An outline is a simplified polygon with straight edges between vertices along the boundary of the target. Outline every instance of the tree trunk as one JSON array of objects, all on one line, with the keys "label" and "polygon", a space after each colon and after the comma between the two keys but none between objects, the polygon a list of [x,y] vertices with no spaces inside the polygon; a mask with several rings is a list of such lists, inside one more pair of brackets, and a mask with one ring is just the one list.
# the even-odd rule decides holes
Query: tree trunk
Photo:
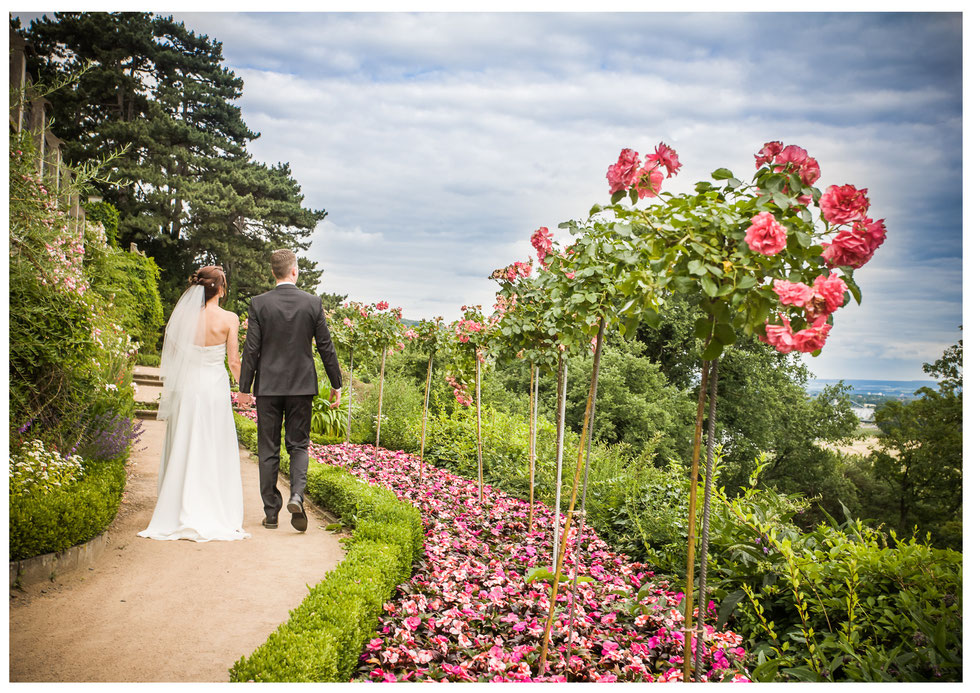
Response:
[{"label": "tree trunk", "polygon": [[582,484],[581,504],[579,512],[579,518],[578,529],[576,537],[572,571],[570,603],[568,620],[569,626],[568,643],[566,653],[566,669],[570,666],[572,651],[574,632],[576,599],[577,593],[577,581],[579,572],[581,541],[586,526],[587,510],[587,493],[590,469],[591,445],[596,417],[596,411],[597,401],[594,401],[592,416],[589,423],[589,436],[586,451],[584,477]]},{"label": "tree trunk", "polygon": [[434,353],[429,356],[428,362],[426,382],[424,398],[423,421],[423,425],[421,439],[420,462],[420,481],[422,480],[423,474],[423,465],[426,435],[427,417],[432,367],[433,363]]},{"label": "tree trunk", "polygon": [[385,363],[387,351],[387,346],[383,346],[382,359],[379,380],[379,389],[378,410],[376,430],[376,447],[379,447],[380,439],[380,433],[383,395],[384,373]]},{"label": "tree trunk", "polygon": [[352,343],[351,347],[350,370],[350,376],[348,402],[348,410],[345,442],[349,444],[350,442],[350,435],[352,411],[353,378],[354,352],[354,348]]},{"label": "tree trunk", "polygon": [[559,352],[558,370],[557,412],[556,431],[556,474],[555,511],[553,523],[553,546],[552,571],[554,571],[558,560],[560,525],[560,506],[562,483],[563,450],[566,395],[567,383],[567,364]]},{"label": "tree trunk", "polygon": [[589,391],[587,399],[581,437],[578,452],[576,469],[569,506],[558,554],[550,598],[549,613],[543,637],[542,649],[538,667],[538,676],[543,676],[547,663],[547,657],[554,617],[554,613],[560,574],[560,568],[565,556],[566,546],[583,466],[585,446],[591,430],[591,418],[594,405],[605,325],[605,321],[602,317],[600,321]]},{"label": "tree trunk", "polygon": [[531,371],[530,413],[529,430],[529,458],[530,462],[529,469],[530,482],[529,505],[529,517],[528,532],[531,533],[533,526],[535,465],[536,457],[536,437],[538,381],[537,376],[538,368],[532,364]]},{"label": "tree trunk", "polygon": [[693,596],[693,579],[696,531],[696,517],[698,474],[703,417],[708,377],[709,362],[704,361],[702,366],[701,379],[696,420],[689,501],[688,536],[688,544],[686,582],[684,597],[685,616],[683,681],[688,683],[691,679],[691,663]]},{"label": "tree trunk", "polygon": [[704,626],[706,591],[707,558],[710,534],[710,503],[713,486],[713,473],[716,405],[718,374],[718,358],[711,362],[709,413],[708,417],[707,452],[703,501],[701,539],[701,549],[699,569],[698,603],[699,607],[695,656],[694,675],[696,680],[700,680]]},{"label": "tree trunk", "polygon": [[478,472],[479,501],[482,505],[484,501],[483,484],[482,441],[481,389],[481,366],[478,347],[474,347],[476,367],[476,403],[477,425],[477,450]]}]

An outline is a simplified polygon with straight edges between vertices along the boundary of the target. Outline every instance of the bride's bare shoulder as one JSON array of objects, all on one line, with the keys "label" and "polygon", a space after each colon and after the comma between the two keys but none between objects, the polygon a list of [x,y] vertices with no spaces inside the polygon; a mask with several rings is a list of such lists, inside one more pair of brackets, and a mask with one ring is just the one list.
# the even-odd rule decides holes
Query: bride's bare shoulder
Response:
[{"label": "bride's bare shoulder", "polygon": [[222,309],[225,319],[231,324],[238,325],[240,322],[239,316],[234,312]]}]

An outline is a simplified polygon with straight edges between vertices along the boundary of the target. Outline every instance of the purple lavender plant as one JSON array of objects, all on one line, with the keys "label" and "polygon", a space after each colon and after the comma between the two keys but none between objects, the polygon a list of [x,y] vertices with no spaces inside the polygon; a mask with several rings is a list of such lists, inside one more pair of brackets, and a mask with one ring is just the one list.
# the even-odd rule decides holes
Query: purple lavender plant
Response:
[{"label": "purple lavender plant", "polygon": [[79,446],[83,458],[87,460],[111,460],[119,457],[139,441],[143,431],[141,420],[108,412],[96,417],[89,423],[87,435],[84,440]]}]

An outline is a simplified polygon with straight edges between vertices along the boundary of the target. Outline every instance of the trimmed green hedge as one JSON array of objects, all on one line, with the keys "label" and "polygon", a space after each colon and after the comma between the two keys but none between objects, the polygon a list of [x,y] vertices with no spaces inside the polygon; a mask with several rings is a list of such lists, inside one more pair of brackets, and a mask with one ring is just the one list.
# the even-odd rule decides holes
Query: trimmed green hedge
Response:
[{"label": "trimmed green hedge", "polygon": [[[248,657],[242,657],[230,670],[231,681],[280,682],[349,681],[353,675],[364,647],[376,631],[383,606],[397,586],[410,578],[414,561],[422,555],[423,537],[420,513],[414,506],[398,500],[389,489],[368,485],[341,468],[311,463],[307,481],[307,497],[341,516],[343,524],[354,528],[352,536],[344,541],[347,554],[343,562],[326,576],[266,641]],[[236,414],[235,421],[241,443],[254,452],[256,448],[256,423]],[[288,457],[282,449],[282,468],[288,468]]]},{"label": "trimmed green hedge", "polygon": [[125,458],[99,463],[77,482],[64,489],[56,489],[40,497],[10,496],[9,548],[10,560],[19,560],[47,553],[58,552],[88,541],[104,531],[115,518],[126,482]]}]

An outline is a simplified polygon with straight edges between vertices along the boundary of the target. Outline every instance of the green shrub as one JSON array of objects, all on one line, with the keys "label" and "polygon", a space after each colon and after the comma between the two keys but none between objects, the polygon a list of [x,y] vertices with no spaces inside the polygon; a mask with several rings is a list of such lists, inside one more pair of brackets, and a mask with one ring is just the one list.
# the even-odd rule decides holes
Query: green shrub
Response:
[{"label": "green shrub", "polygon": [[[423,554],[423,534],[419,511],[412,505],[399,501],[389,489],[367,484],[342,468],[312,463],[308,471],[307,495],[312,501],[340,515],[344,524],[354,528],[352,536],[344,541],[347,553],[343,562],[319,583],[268,640],[247,657],[241,658],[230,670],[231,681],[293,682],[298,681],[350,681],[365,645],[375,632],[382,609],[397,585],[409,579],[413,562]],[[240,442],[255,451],[256,424],[236,414],[235,419]],[[288,468],[288,457],[283,456],[282,465]]]},{"label": "green shrub", "polygon": [[92,289],[113,305],[115,314],[123,328],[132,338],[149,351],[155,350],[161,337],[164,323],[164,311],[159,291],[160,271],[154,259],[145,255],[107,247],[103,253],[92,253],[92,260],[86,265],[86,272],[90,279]]},{"label": "green shrub", "polygon": [[18,560],[52,552],[57,552],[88,541],[104,531],[115,518],[126,481],[125,458],[96,464],[80,479],[70,486],[54,490],[39,496],[11,496],[9,530],[10,560]]},{"label": "green shrub", "polygon": [[159,367],[161,362],[161,355],[154,353],[138,353],[136,359],[136,364],[138,365],[152,367]]},{"label": "green shrub", "polygon": [[112,247],[118,247],[118,240],[119,212],[112,204],[104,201],[83,204],[83,208],[86,216],[86,221],[93,223],[100,223],[103,227],[107,244]]},{"label": "green shrub", "polygon": [[731,610],[737,630],[746,636],[745,647],[758,657],[755,680],[856,681],[958,681],[962,679],[962,553],[938,549],[912,539],[903,540],[851,519],[845,507],[846,522],[840,524],[828,516],[826,523],[807,533],[796,527],[792,519],[807,506],[807,501],[765,489],[747,488],[741,497],[729,500],[719,493],[713,514],[709,582],[715,586],[714,598],[722,603],[720,624]]}]

